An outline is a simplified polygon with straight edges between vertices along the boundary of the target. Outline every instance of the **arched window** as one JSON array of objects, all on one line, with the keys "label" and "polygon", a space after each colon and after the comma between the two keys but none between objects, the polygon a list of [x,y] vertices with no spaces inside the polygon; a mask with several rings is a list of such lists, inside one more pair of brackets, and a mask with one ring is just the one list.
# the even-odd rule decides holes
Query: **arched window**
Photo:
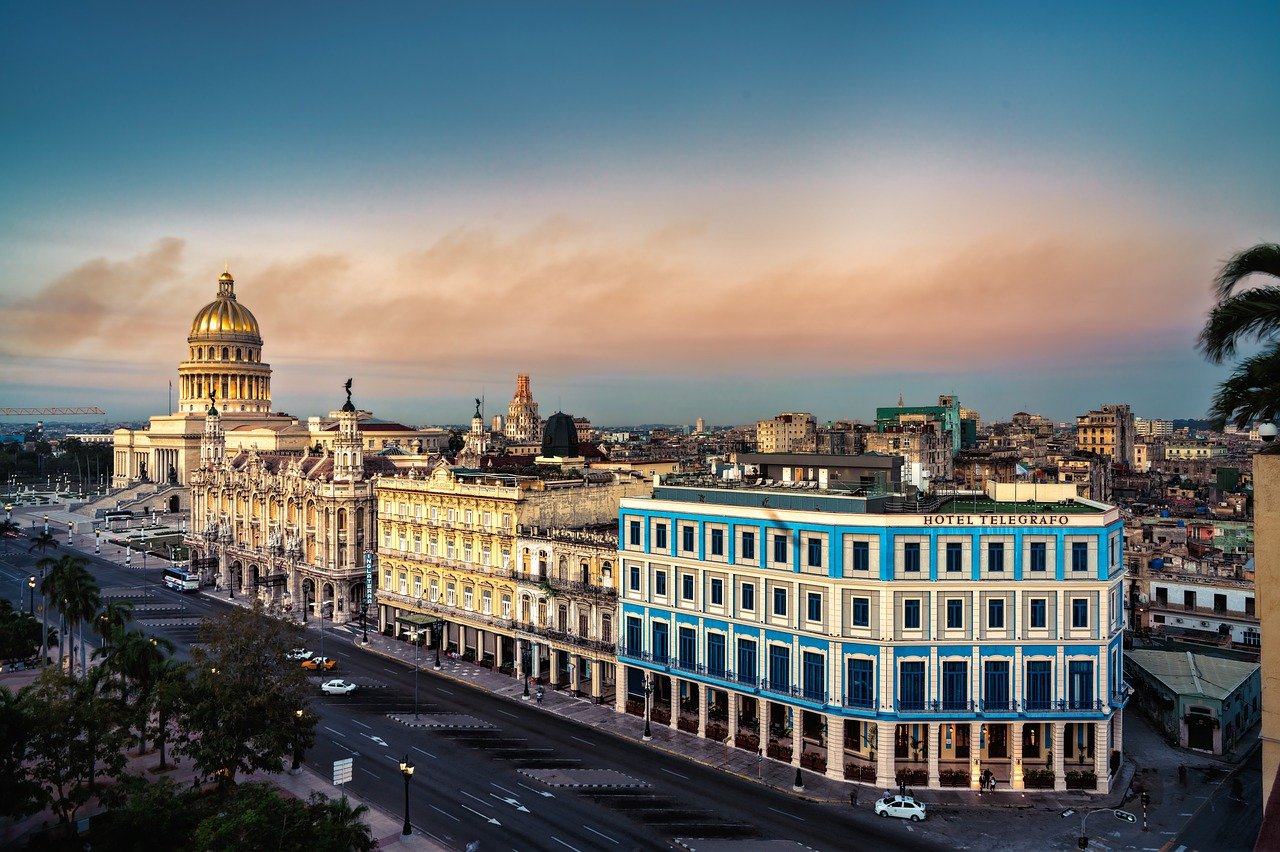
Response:
[{"label": "arched window", "polygon": [[235,348],[235,358],[234,360],[238,361],[242,360],[242,351],[240,347]]},{"label": "arched window", "polygon": [[229,356],[229,347],[223,347],[221,357],[223,361],[228,360]]}]

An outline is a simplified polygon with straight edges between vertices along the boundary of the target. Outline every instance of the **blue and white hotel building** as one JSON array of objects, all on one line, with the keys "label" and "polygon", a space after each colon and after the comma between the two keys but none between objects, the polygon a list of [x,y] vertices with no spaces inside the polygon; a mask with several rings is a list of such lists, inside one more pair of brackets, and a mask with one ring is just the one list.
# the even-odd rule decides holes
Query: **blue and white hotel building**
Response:
[{"label": "blue and white hotel building", "polygon": [[735,745],[829,775],[889,787],[977,786],[987,770],[1012,789],[1031,787],[1107,790],[1122,753],[1122,715],[1128,692],[1122,668],[1123,583],[1122,524],[1117,508],[1076,497],[1074,486],[990,483],[985,492],[909,501],[900,496],[797,480],[740,482],[664,475],[649,496],[620,501],[618,709]]}]

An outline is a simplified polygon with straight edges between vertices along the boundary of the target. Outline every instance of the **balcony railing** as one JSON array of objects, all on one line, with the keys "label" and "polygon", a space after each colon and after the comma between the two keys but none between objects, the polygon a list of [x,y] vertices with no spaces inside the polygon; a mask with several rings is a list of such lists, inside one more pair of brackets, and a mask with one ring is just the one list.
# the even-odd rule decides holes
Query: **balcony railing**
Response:
[{"label": "balcony railing", "polygon": [[1019,712],[1017,702],[1010,700],[989,700],[983,699],[980,704],[982,713],[994,713],[998,714],[1007,713],[1011,714]]},{"label": "balcony railing", "polygon": [[844,703],[846,707],[864,709],[870,709],[875,707],[875,700],[873,696],[860,696],[846,695]]},{"label": "balcony railing", "polygon": [[526,633],[544,637],[550,640],[565,643],[592,650],[612,653],[616,653],[617,649],[613,642],[592,639],[563,631],[538,626],[531,623],[523,622],[515,624],[515,628],[518,633]]},{"label": "balcony railing", "polygon": [[1259,616],[1254,612],[1231,610],[1225,608],[1193,606],[1169,602],[1163,602],[1152,600],[1142,606],[1153,611],[1163,611],[1176,612],[1218,618],[1227,618],[1259,622]]},{"label": "balcony railing", "polygon": [[938,701],[927,701],[922,699],[915,701],[906,701],[898,699],[894,703],[895,710],[899,713],[927,713],[938,712],[940,708]]},{"label": "balcony railing", "polygon": [[439,614],[449,619],[480,623],[503,629],[512,629],[516,624],[510,619],[496,617],[472,610],[462,609],[439,602],[433,602],[426,598],[416,598],[406,595],[401,595],[383,590],[377,592],[377,598],[383,602],[407,608],[415,608]]}]

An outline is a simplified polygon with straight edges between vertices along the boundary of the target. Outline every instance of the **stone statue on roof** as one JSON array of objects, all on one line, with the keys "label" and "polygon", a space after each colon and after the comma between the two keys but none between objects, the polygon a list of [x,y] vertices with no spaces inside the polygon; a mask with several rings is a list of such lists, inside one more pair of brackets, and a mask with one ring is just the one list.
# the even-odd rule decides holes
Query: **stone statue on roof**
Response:
[{"label": "stone statue on roof", "polygon": [[479,398],[475,398],[475,411],[474,418],[481,418],[481,412],[482,400]]}]

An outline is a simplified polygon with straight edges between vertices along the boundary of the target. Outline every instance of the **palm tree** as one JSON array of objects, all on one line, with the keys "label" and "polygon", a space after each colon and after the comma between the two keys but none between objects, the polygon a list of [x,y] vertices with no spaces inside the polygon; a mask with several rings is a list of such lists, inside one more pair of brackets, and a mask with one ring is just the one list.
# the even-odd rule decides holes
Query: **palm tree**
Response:
[{"label": "palm tree", "polygon": [[190,664],[177,661],[172,658],[163,658],[154,662],[152,671],[154,683],[148,715],[153,709],[156,718],[153,733],[153,738],[160,753],[159,770],[167,769],[166,752],[165,748],[171,733],[171,720],[179,716],[181,709],[187,700],[190,684]]},{"label": "palm tree", "polygon": [[137,722],[140,742],[140,753],[144,750],[147,737],[146,723],[150,713],[150,706],[157,679],[161,674],[163,664],[175,651],[176,645],[168,638],[148,636],[140,630],[129,630],[118,635],[106,659],[106,665],[118,676],[117,687],[125,704],[130,704],[130,696],[135,696],[133,707],[140,717]]},{"label": "palm tree", "polygon": [[127,623],[132,620],[133,603],[129,601],[112,601],[107,603],[94,622],[94,631],[102,638],[102,647],[95,652],[95,656],[105,656],[109,651],[110,645],[115,638],[122,634]]},{"label": "palm tree", "polygon": [[[73,572],[79,560],[75,557],[69,555],[56,560],[46,558],[39,561],[37,565],[45,569],[39,590],[44,597],[46,619],[50,607],[56,608],[62,619],[60,634],[69,646],[69,632],[66,628],[66,599],[74,582]],[[60,665],[66,660],[69,652],[63,653],[61,640],[59,644],[60,658]]]},{"label": "palm tree", "polygon": [[81,669],[82,673],[87,672],[87,653],[84,642],[83,630],[86,622],[92,622],[98,612],[101,602],[100,588],[96,580],[89,572],[82,561],[77,560],[78,564],[70,571],[70,584],[65,597],[67,628],[78,627],[78,642],[80,647]]},{"label": "palm tree", "polygon": [[37,534],[33,534],[29,537],[32,543],[29,548],[29,553],[38,550],[43,554],[50,548],[55,548],[59,547],[59,543],[51,532],[44,530]]},{"label": "palm tree", "polygon": [[1240,252],[1226,262],[1215,279],[1215,294],[1218,300],[1199,336],[1198,347],[1212,363],[1218,364],[1235,357],[1240,344],[1256,340],[1262,347],[1260,352],[1239,362],[1230,377],[1220,385],[1212,403],[1210,415],[1219,429],[1229,421],[1242,430],[1253,420],[1272,420],[1280,416],[1280,286],[1274,284],[1256,287],[1240,293],[1234,292],[1242,280],[1256,273],[1280,279],[1280,243],[1262,243]]}]

